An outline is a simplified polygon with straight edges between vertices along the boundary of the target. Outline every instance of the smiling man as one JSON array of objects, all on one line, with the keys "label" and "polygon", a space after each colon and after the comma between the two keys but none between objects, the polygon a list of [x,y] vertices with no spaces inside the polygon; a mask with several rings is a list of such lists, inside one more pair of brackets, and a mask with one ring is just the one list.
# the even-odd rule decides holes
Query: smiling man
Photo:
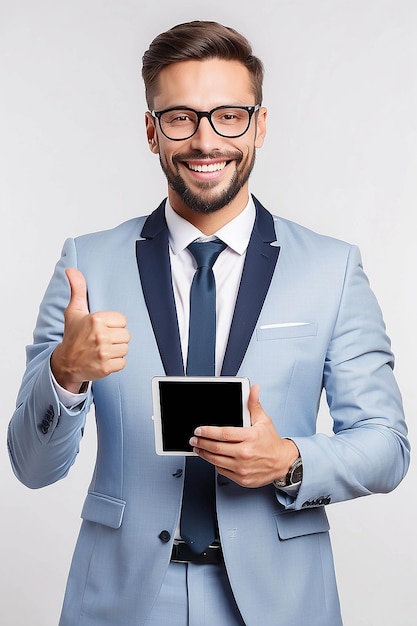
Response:
[{"label": "smiling man", "polygon": [[160,163],[170,185],[169,196],[171,204],[176,212],[196,225],[194,213],[209,214],[223,209],[222,218],[214,223],[225,224],[240,213],[248,201],[248,180],[255,161],[255,149],[262,146],[265,135],[266,109],[254,100],[261,100],[262,94],[255,92],[249,70],[238,61],[209,58],[201,61],[190,60],[168,65],[159,74],[157,91],[152,99],[154,111],[146,116],[148,138],[152,151],[160,153]]},{"label": "smiling man", "polygon": [[[64,478],[76,458],[88,411],[94,402],[98,436],[97,463],[82,512],[83,521],[71,568],[59,626],[300,626],[338,626],[342,624],[325,505],[396,488],[409,465],[409,447],[400,394],[393,375],[393,357],[379,306],[370,289],[357,247],[313,232],[269,212],[249,192],[249,178],[266,133],[266,110],[262,104],[263,68],[244,36],[218,23],[197,21],[177,26],[155,38],[142,59],[148,109],[145,115],[146,134],[152,154],[158,155],[168,183],[168,196],[149,216],[136,218],[111,230],[67,240],[42,303],[15,412],[9,427],[8,444],[12,466],[20,481],[35,489]],[[189,434],[194,456],[156,455],[152,418],[151,379],[163,375],[247,376],[253,384],[248,401],[251,426],[239,427],[202,424]],[[335,435],[316,433],[317,412],[324,389]],[[180,425],[183,410],[180,401],[174,412]],[[228,408],[219,402],[218,413],[222,417]],[[197,424],[200,406],[194,401]]]}]

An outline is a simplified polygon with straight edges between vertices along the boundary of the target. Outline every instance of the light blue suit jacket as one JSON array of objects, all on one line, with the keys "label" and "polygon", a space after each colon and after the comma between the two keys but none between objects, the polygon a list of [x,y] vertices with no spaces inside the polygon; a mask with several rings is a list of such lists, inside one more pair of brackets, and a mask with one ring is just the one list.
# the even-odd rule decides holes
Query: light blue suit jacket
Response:
[{"label": "light blue suit jacket", "polygon": [[[304,476],[297,498],[292,498],[270,486],[248,490],[219,475],[217,481],[217,514],[226,567],[239,609],[247,626],[300,626],[339,626],[341,619],[324,505],[395,488],[408,470],[409,450],[400,394],[392,373],[393,360],[381,313],[363,272],[358,248],[313,232],[267,212],[255,198],[257,217],[248,250],[222,374],[246,376],[260,386],[262,407],[271,416],[280,435],[293,438],[303,457]],[[171,547],[181,508],[184,458],[155,455],[150,382],[153,375],[184,374],[170,272],[164,202],[149,218],[136,218],[111,230],[67,240],[40,309],[33,345],[27,348],[28,364],[9,431],[8,443],[12,465],[19,480],[34,489],[64,478],[76,458],[87,413],[94,401],[98,436],[98,450],[95,470],[82,512],[83,521],[71,568],[60,626],[138,626],[144,624],[157,595],[170,559]],[[64,271],[68,267],[78,267],[87,279],[90,311],[118,310],[126,315],[131,336],[126,369],[95,382],[87,402],[71,412],[60,404],[50,378],[49,356],[62,337],[69,287]],[[334,423],[334,436],[316,433],[316,419],[323,386]]]}]

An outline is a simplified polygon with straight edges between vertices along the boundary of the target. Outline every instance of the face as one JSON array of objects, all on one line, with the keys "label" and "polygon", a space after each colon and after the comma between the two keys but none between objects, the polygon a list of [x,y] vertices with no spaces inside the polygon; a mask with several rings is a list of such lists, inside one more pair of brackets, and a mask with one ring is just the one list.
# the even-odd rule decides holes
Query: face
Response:
[{"label": "face", "polygon": [[[212,128],[207,118],[202,118],[196,134],[187,140],[173,141],[164,136],[157,121],[148,112],[146,116],[147,134],[151,150],[159,155],[162,168],[168,180],[170,202],[176,211],[186,217],[190,211],[201,214],[210,214],[226,207],[236,214],[244,208],[248,199],[248,179],[254,165],[256,148],[262,147],[265,134],[266,109],[262,108],[252,118],[248,131],[240,137],[231,139],[219,136]],[[190,107],[198,111],[208,111],[220,105],[256,105],[250,72],[240,62],[215,59],[201,61],[188,61],[172,64],[161,71],[158,81],[158,92],[154,99],[153,108],[158,111],[174,107]]]}]

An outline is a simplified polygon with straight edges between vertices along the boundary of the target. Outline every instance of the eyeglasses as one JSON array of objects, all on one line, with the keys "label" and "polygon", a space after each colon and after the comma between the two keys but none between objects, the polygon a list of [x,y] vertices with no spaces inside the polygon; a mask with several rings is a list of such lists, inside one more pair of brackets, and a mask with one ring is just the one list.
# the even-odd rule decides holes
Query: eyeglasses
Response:
[{"label": "eyeglasses", "polygon": [[197,132],[201,119],[205,117],[209,120],[211,126],[218,135],[228,138],[236,138],[245,134],[249,127],[253,114],[260,109],[260,104],[250,106],[220,106],[215,108],[210,111],[197,111],[188,107],[172,108],[160,111],[151,111],[152,116],[158,119],[161,131],[169,140],[178,141],[189,139]]}]

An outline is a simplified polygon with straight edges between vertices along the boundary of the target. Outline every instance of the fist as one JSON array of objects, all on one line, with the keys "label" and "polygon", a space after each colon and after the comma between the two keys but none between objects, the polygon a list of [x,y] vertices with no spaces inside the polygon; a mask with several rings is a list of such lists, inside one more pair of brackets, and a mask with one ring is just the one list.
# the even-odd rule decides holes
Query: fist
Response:
[{"label": "fist", "polygon": [[121,312],[107,311],[89,313],[86,279],[78,269],[70,268],[66,270],[71,293],[69,302],[64,314],[64,332],[61,344],[57,347],[52,355],[51,364],[52,371],[58,383],[67,390],[77,394],[82,384],[87,381],[93,381],[104,377],[112,373],[124,369],[130,335],[126,327],[126,318]]}]

